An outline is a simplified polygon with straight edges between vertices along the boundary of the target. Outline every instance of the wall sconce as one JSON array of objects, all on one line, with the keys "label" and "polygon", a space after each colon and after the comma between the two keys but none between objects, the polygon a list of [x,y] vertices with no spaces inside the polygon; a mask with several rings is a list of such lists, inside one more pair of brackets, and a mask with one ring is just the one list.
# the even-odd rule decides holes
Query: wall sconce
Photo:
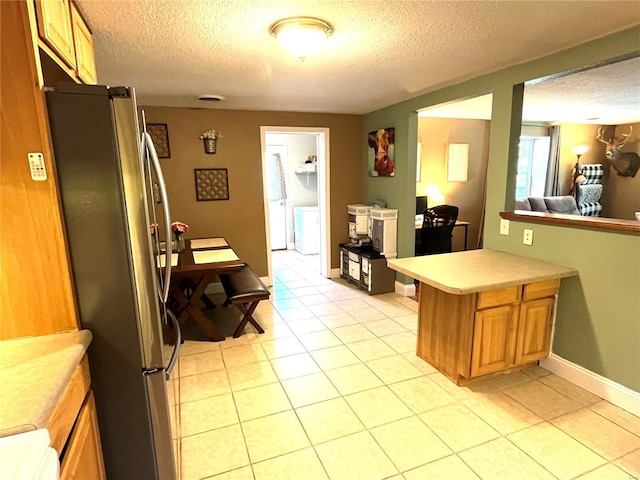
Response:
[{"label": "wall sconce", "polygon": [[333,32],[333,27],[328,23],[319,19],[307,17],[296,17],[281,20],[275,23],[270,27],[269,31],[280,43],[284,49],[297,56],[302,62],[309,55],[320,49],[323,44]]}]

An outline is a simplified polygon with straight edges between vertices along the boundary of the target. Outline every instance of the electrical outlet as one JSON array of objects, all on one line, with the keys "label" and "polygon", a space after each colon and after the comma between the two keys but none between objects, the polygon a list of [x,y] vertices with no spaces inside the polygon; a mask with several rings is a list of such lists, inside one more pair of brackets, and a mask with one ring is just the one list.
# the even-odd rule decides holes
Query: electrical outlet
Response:
[{"label": "electrical outlet", "polygon": [[525,229],[524,231],[523,240],[523,244],[528,245],[532,245],[533,241],[533,230],[529,229]]},{"label": "electrical outlet", "polygon": [[501,219],[500,222],[500,234],[503,235],[509,235],[509,233],[510,221],[506,219]]}]

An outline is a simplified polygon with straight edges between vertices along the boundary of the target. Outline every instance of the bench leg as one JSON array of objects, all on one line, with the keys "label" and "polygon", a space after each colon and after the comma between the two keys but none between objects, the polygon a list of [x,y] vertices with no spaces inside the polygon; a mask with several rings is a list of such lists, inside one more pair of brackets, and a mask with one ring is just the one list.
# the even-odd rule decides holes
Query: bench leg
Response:
[{"label": "bench leg", "polygon": [[237,303],[236,306],[244,315],[241,321],[233,335],[234,339],[240,336],[244,330],[245,326],[249,322],[254,326],[259,333],[264,333],[263,329],[252,316],[260,300],[247,304]]}]

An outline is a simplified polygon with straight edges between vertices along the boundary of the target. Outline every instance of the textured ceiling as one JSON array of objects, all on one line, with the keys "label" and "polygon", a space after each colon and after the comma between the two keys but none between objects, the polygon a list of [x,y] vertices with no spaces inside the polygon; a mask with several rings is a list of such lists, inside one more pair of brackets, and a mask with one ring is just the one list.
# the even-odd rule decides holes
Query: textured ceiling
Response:
[{"label": "textured ceiling", "polygon": [[[640,57],[634,58],[563,76],[548,79],[525,86],[523,105],[523,121],[556,122],[617,125],[640,122]],[[432,107],[421,111],[419,115],[425,117],[447,118],[490,119],[492,95],[490,94]]]},{"label": "textured ceiling", "polygon": [[[422,1],[386,0],[149,0],[123,1],[78,0],[93,32],[99,83],[135,85],[142,103],[150,105],[205,107],[235,109],[301,111],[363,114],[447,85],[552,53],[640,23],[640,2],[598,1]],[[334,25],[334,32],[322,50],[302,62],[283,50],[267,30],[274,21],[291,16],[316,16]],[[227,99],[212,105],[196,100],[202,94],[223,94]]]}]

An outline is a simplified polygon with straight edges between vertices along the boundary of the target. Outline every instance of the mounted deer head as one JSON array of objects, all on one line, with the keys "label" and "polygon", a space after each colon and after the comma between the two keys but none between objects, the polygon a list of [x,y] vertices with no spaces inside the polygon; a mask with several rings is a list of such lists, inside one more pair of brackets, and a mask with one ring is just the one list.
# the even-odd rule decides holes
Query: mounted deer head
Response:
[{"label": "mounted deer head", "polygon": [[606,127],[600,127],[596,139],[606,145],[606,157],[620,176],[627,176],[634,177],[640,168],[640,156],[634,152],[621,152],[620,149],[629,139],[632,133],[632,126],[630,126],[630,130],[628,134],[621,134],[622,138],[618,139],[614,137],[607,140],[602,139]]}]

